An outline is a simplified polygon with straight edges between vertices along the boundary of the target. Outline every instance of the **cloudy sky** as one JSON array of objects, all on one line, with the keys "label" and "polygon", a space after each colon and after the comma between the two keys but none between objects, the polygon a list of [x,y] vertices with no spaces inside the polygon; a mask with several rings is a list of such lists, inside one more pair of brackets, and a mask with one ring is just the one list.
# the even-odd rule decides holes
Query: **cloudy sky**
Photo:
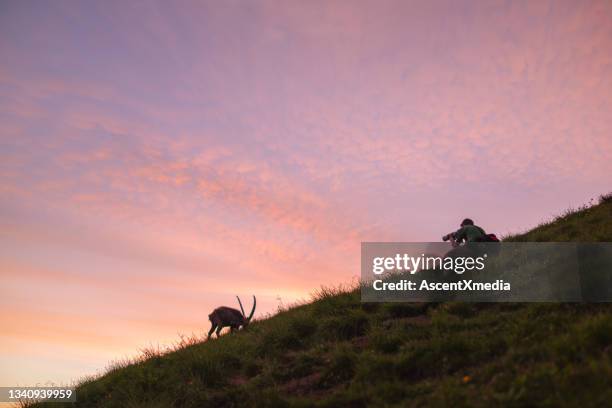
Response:
[{"label": "cloudy sky", "polygon": [[198,334],[208,330],[207,314],[217,305],[235,306],[234,294],[259,296],[258,317],[308,295],[319,286],[349,283],[358,275],[360,241],[437,241],[467,216],[497,235],[520,232],[553,215],[612,189],[612,2],[575,1],[363,1],[344,1],[74,2],[2,1],[0,10],[0,385],[69,381],[104,368],[108,361],[137,353],[138,348],[177,341],[177,333]]}]

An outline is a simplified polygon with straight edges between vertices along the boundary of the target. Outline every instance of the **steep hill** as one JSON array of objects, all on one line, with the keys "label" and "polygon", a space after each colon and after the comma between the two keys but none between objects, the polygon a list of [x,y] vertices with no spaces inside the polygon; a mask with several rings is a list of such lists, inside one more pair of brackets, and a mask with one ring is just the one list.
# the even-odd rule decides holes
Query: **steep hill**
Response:
[{"label": "steep hill", "polygon": [[[268,319],[255,322],[246,330],[214,340],[187,345],[173,352],[161,355],[151,353],[138,362],[111,370],[102,377],[84,382],[77,388],[77,404],[40,404],[41,407],[188,407],[261,406],[279,407],[398,406],[605,406],[612,402],[612,306],[607,304],[490,304],[446,303],[412,304],[404,303],[362,304],[358,290],[323,289],[313,297],[313,302],[283,311]],[[571,211],[526,233],[506,238],[512,241],[612,241],[612,196],[601,197],[599,204]]]}]

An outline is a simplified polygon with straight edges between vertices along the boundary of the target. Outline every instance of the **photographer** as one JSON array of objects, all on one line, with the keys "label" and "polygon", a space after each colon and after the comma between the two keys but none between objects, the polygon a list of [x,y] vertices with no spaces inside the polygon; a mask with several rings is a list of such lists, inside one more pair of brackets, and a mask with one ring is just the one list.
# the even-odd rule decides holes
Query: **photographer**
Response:
[{"label": "photographer", "polygon": [[465,218],[460,225],[460,229],[453,233],[448,234],[442,238],[444,242],[445,241],[450,241],[454,248],[459,245],[464,241],[469,242],[485,242],[487,237],[486,233],[481,227],[474,225],[473,219]]},{"label": "photographer", "polygon": [[[462,221],[459,230],[448,234],[442,237],[442,241],[450,241],[453,248],[445,255],[449,257],[472,256],[477,256],[482,253],[488,252],[494,255],[499,252],[499,245],[492,246],[488,244],[482,245],[475,243],[500,243],[495,234],[488,234],[480,227],[475,225],[472,219],[467,218]],[[465,246],[461,244],[465,241]]]}]

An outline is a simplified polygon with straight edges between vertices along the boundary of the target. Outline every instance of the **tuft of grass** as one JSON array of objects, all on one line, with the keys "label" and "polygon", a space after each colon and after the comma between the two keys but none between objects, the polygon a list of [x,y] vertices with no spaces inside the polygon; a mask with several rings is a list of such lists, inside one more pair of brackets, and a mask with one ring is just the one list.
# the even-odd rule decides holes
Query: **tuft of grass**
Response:
[{"label": "tuft of grass", "polygon": [[345,382],[349,380],[354,376],[357,358],[356,353],[344,345],[340,345],[338,348],[332,351],[329,361],[323,369],[322,376],[318,384],[321,388],[329,388]]},{"label": "tuft of grass", "polygon": [[355,337],[364,335],[369,327],[370,321],[369,316],[361,310],[354,310],[342,315],[330,317],[324,321],[321,327],[321,336],[324,338],[337,341],[349,340]]},{"label": "tuft of grass", "polygon": [[397,353],[402,345],[406,341],[407,334],[402,332],[398,333],[397,331],[390,333],[385,332],[387,331],[381,331],[371,336],[371,343],[374,349],[379,352],[387,354],[392,354]]}]

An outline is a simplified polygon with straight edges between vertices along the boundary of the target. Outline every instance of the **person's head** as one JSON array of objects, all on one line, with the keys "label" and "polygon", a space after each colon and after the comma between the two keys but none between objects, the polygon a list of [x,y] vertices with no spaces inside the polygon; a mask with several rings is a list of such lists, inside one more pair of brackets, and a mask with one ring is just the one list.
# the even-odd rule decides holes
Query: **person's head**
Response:
[{"label": "person's head", "polygon": [[462,227],[466,226],[467,225],[474,225],[474,223],[472,219],[467,218],[465,219],[464,219],[460,225]]}]

